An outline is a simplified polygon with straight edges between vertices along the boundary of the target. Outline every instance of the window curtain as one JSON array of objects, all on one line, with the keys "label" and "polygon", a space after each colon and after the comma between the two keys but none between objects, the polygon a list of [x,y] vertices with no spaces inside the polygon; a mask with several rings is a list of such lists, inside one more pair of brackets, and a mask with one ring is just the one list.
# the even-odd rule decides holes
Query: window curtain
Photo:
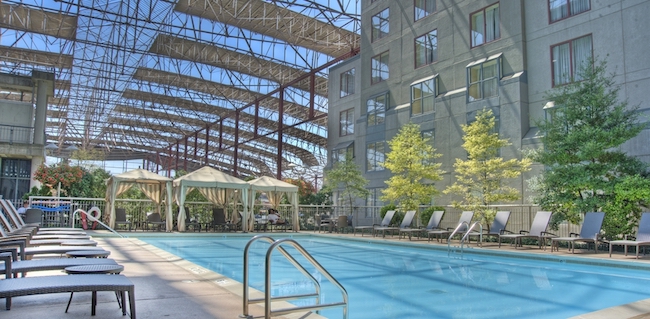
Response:
[{"label": "window curtain", "polygon": [[500,37],[499,24],[499,7],[495,6],[486,10],[486,38],[485,42],[489,42],[499,38]]},{"label": "window curtain", "polygon": [[569,44],[563,44],[553,47],[553,63],[554,81],[554,85],[558,85],[570,82],[571,70],[570,55]]},{"label": "window curtain", "polygon": [[471,42],[472,40],[472,46],[475,46],[480,45],[484,43],[484,18],[483,13],[477,13],[472,16],[472,37]]},{"label": "window curtain", "polygon": [[590,9],[590,0],[570,0],[571,15],[573,15],[586,11]]},{"label": "window curtain", "polygon": [[567,0],[549,0],[549,4],[550,10],[551,21],[556,21],[564,18],[568,16]]},{"label": "window curtain", "polygon": [[592,55],[591,37],[587,36],[579,39],[574,40],[572,44],[573,46],[573,72],[575,80],[581,80],[580,70],[588,63],[589,59]]}]

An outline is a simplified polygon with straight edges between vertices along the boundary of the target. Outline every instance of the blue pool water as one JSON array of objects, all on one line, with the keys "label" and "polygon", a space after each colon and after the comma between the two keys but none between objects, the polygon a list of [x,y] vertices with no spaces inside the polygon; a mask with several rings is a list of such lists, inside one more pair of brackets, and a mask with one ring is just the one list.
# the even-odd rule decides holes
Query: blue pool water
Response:
[{"label": "blue pool water", "polygon": [[[312,254],[348,291],[350,304],[349,318],[565,318],[644,299],[650,298],[650,270],[597,266],[563,261],[568,260],[548,261],[468,253],[448,255],[446,251],[404,245],[384,244],[373,241],[360,241],[295,235],[296,240]],[[191,237],[167,238],[140,238],[142,240],[185,259],[238,281],[242,281],[242,263],[243,249],[250,238],[236,236],[227,238]],[[274,283],[272,295],[282,295],[313,292],[312,283],[297,272],[277,251],[274,255],[272,278]],[[252,246],[250,258],[250,286],[263,291],[264,257],[269,244],[260,240]],[[322,279],[324,302],[341,301],[340,293],[310,266],[305,267],[318,279]],[[335,308],[321,311],[322,315],[332,318],[342,318],[342,309]],[[296,304],[313,304],[313,300],[292,301]]]}]

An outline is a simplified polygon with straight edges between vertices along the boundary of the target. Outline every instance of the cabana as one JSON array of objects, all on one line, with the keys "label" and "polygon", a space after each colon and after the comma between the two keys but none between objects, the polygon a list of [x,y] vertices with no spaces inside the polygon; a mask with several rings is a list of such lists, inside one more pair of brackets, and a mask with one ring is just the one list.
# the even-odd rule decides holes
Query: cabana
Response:
[{"label": "cabana", "polygon": [[259,178],[249,181],[251,191],[250,196],[251,200],[250,204],[252,208],[255,200],[255,192],[265,192],[267,195],[270,203],[275,209],[279,206],[282,196],[286,194],[292,206],[292,222],[294,231],[300,231],[299,223],[298,200],[298,186],[267,176],[264,176]]},{"label": "cabana", "polygon": [[110,215],[109,224],[110,228],[115,228],[116,215],[115,212],[115,201],[118,196],[133,187],[137,187],[150,199],[156,204],[156,212],[161,213],[160,205],[165,202],[166,230],[171,232],[173,227],[172,202],[172,179],[164,177],[144,169],[137,169],[110,177],[107,181],[106,208]]},{"label": "cabana", "polygon": [[[244,211],[244,217],[246,220],[248,213],[248,209],[247,205],[249,184],[242,180],[226,174],[211,167],[206,166],[178,178],[173,181],[175,200],[179,207],[179,213],[177,223],[179,231],[185,231],[185,221],[186,217],[184,205],[186,194],[190,191],[195,188],[212,203],[218,206],[225,206],[230,200],[234,201],[239,200],[243,203]],[[247,224],[242,222],[242,229],[245,233],[248,229]],[[232,219],[235,223],[239,215],[233,213]]]}]

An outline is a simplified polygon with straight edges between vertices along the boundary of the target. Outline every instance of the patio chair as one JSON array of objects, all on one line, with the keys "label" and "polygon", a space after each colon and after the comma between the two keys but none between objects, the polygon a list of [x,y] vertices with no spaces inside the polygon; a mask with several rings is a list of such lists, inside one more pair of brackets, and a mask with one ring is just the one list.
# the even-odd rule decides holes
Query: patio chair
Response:
[{"label": "patio chair", "polygon": [[612,250],[613,246],[617,245],[620,246],[624,246],[624,253],[626,257],[627,255],[628,246],[634,246],[636,259],[640,258],[639,257],[639,247],[644,246],[650,246],[650,212],[644,212],[641,217],[638,227],[637,233],[633,240],[628,239],[627,235],[623,240],[615,240],[609,242],[609,254],[611,258]]},{"label": "patio chair", "polygon": [[[34,245],[39,244],[57,244],[62,241],[77,240],[89,240],[90,236],[82,234],[70,235],[63,235],[55,233],[49,233],[38,235],[33,235],[33,232],[30,230],[17,230],[12,228],[8,221],[2,213],[0,213],[0,239],[14,238],[17,237],[22,238],[26,238],[32,242],[30,243]],[[1,225],[4,225],[6,229],[10,229],[10,232],[6,232]],[[44,241],[49,239],[49,242]]]},{"label": "patio chair", "polygon": [[542,246],[546,247],[546,240],[555,236],[556,235],[546,231],[551,218],[552,212],[546,211],[538,211],[535,216],[529,231],[521,230],[517,233],[503,234],[499,236],[499,247],[501,247],[502,239],[510,239],[514,241],[515,249],[522,246],[522,238],[534,238],[538,240],[538,245],[541,250]]},{"label": "patio chair", "polygon": [[395,210],[388,210],[385,215],[381,223],[382,224],[376,225],[378,224],[374,224],[371,226],[355,226],[354,229],[354,233],[353,233],[356,237],[356,231],[360,229],[362,236],[365,229],[369,229],[372,232],[374,232],[374,228],[377,226],[382,227],[388,227],[395,213]]},{"label": "patio chair", "polygon": [[12,209],[6,207],[13,207],[7,200],[0,200],[0,205],[1,203],[3,213],[0,213],[0,221],[7,230],[9,235],[15,234],[28,233],[41,236],[48,235],[56,236],[61,235],[87,235],[82,229],[74,228],[40,228],[40,226],[36,224],[26,224],[20,216],[20,215],[14,212],[12,214]]},{"label": "patio chair", "polygon": [[382,226],[376,227],[373,230],[375,237],[380,230],[382,233],[382,237],[385,237],[385,232],[388,231],[398,231],[398,232],[403,229],[409,229],[412,223],[413,217],[414,217],[416,212],[415,210],[410,210],[412,211],[407,211],[403,218],[403,219],[399,227]]},{"label": "patio chair", "polygon": [[323,220],[323,216],[328,216],[326,215],[320,215],[316,214],[314,217],[315,221],[314,228],[314,233],[317,229],[320,234],[320,232],[322,228],[326,228],[330,233],[332,230],[333,225],[330,218],[324,219]]},{"label": "patio chair", "polygon": [[65,245],[57,246],[46,246],[28,247],[28,241],[24,238],[12,238],[5,240],[0,240],[0,249],[14,248],[18,248],[21,256],[21,260],[31,259],[34,255],[51,254],[55,254],[62,255],[72,251],[104,250],[103,248],[95,246],[79,246],[75,245],[69,246]]},{"label": "patio chair", "polygon": [[353,229],[348,216],[346,215],[340,215],[337,220],[336,224],[336,228],[337,232],[343,233],[346,229],[350,228]]},{"label": "patio chair", "polygon": [[116,208],[115,211],[116,216],[115,217],[115,224],[116,230],[120,225],[124,225],[128,227],[128,231],[131,231],[131,225],[132,225],[131,221],[128,221],[126,215],[126,210],[123,208]]},{"label": "patio chair", "polygon": [[[427,231],[428,241],[430,241],[432,236],[436,237],[437,241],[441,241],[440,240],[443,236],[452,234],[455,228],[459,227],[460,225],[465,224],[469,225],[473,217],[474,213],[473,211],[463,211],[459,219],[457,226],[453,228],[449,227],[443,230],[442,229],[436,230]],[[463,229],[459,228],[458,234],[462,234],[466,231],[468,226],[464,226]]]},{"label": "patio chair", "polygon": [[149,230],[149,226],[155,226],[159,232],[160,230],[161,232],[162,227],[166,225],[166,222],[162,221],[160,213],[155,212],[157,213],[152,213],[147,216],[146,225],[145,223],[146,230]]},{"label": "patio chair", "polygon": [[400,229],[399,238],[401,239],[402,234],[408,234],[409,240],[411,240],[413,232],[414,233],[422,234],[434,230],[438,229],[441,220],[444,214],[444,211],[434,211],[430,217],[429,221],[425,228],[414,228]]},{"label": "patio chair", "polygon": [[42,222],[43,214],[43,210],[34,208],[30,208],[26,210],[25,215],[24,222],[27,224],[35,224],[40,225]]},{"label": "patio chair", "polygon": [[220,229],[223,231],[229,230],[232,225],[232,224],[227,221],[226,218],[225,213],[223,208],[213,208],[212,211],[212,221],[211,226],[214,232],[218,229]]},{"label": "patio chair", "polygon": [[594,247],[595,253],[597,253],[598,247],[599,237],[605,213],[603,212],[589,212],[585,214],[580,233],[570,233],[569,237],[557,237],[551,238],[551,252],[555,250],[559,251],[559,242],[564,241],[568,242],[573,254],[575,250],[575,242],[586,242],[589,249],[589,243],[594,243]]},{"label": "patio chair", "polygon": [[[489,229],[484,231],[482,235],[483,238],[488,237],[498,237],[506,233],[506,226],[509,220],[510,215],[510,211],[497,211],[493,221]],[[466,235],[470,243],[472,236],[479,237],[479,232],[473,231]],[[477,245],[480,244],[477,240]]]},{"label": "patio chair", "polygon": [[[191,226],[193,231],[196,231],[197,227],[199,232],[201,231],[201,227],[200,223],[195,220],[193,221],[191,218],[190,211],[188,207],[186,206],[184,207],[185,213],[185,222],[186,230],[188,230]],[[179,209],[179,214],[180,212],[180,207]]]}]

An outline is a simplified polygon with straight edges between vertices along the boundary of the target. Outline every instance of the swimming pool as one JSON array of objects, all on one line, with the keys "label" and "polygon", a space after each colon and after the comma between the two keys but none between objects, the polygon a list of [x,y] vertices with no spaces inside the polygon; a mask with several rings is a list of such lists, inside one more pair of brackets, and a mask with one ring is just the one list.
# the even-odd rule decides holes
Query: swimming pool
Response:
[{"label": "swimming pool", "polygon": [[[346,240],[306,235],[293,237],[304,247],[347,289],[350,301],[349,318],[565,318],[644,299],[650,298],[650,270],[598,266],[562,261],[573,260],[569,257],[551,261],[532,258],[517,258],[469,253],[447,255],[446,251],[432,249],[427,245],[405,245],[385,244],[372,240]],[[214,237],[139,238],[144,241],[203,267],[225,275],[237,281],[242,281],[242,251],[250,237],[232,236]],[[273,270],[273,295],[311,292],[311,282],[298,273],[279,253],[274,253]],[[252,246],[250,258],[250,286],[263,291],[264,256],[269,244],[261,241]],[[341,301],[340,293],[331,285],[323,283],[323,302]],[[341,308],[320,311],[322,315],[332,318],[341,318]],[[305,266],[316,278],[320,278],[313,267]],[[312,304],[310,301],[292,301],[296,304]]]}]

